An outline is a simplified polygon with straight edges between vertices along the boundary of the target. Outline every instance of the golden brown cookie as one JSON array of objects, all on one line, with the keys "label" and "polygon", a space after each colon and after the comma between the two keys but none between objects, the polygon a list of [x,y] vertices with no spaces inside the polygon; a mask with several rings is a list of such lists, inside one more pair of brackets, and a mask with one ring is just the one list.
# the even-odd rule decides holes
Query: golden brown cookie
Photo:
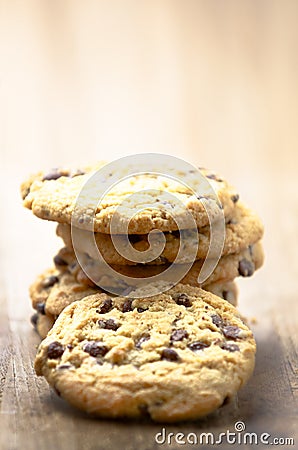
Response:
[{"label": "golden brown cookie", "polygon": [[[163,250],[158,257],[150,263],[154,265],[174,262],[179,263],[187,263],[192,252],[192,247],[199,243],[196,259],[201,259],[206,257],[209,249],[210,239],[210,228],[207,226],[196,230],[186,230],[167,232],[164,234],[166,242]],[[222,256],[239,252],[261,239],[263,234],[263,226],[258,216],[252,211],[242,204],[236,204],[234,211],[233,216],[227,220],[225,230],[225,239]],[[136,265],[131,256],[130,248],[126,246],[124,255],[119,252],[114,244],[111,236],[103,233],[95,233],[94,237],[96,242],[97,247],[104,260],[109,264],[120,265]],[[76,241],[76,250],[80,252],[85,252],[91,257],[96,258],[92,244],[90,246],[93,232],[85,230],[77,230],[78,236],[79,237]],[[137,234],[133,235],[129,235],[129,241],[133,249],[142,252],[147,251],[150,247],[147,234]],[[66,247],[72,248],[73,244],[71,234],[71,226],[67,224],[59,224],[57,228],[57,235],[62,238]],[[179,259],[177,259],[179,248],[183,241],[183,246]],[[118,234],[117,238],[123,241],[122,245],[125,245],[125,238]],[[180,235],[185,238],[181,242]],[[123,247],[119,245],[119,250]]]},{"label": "golden brown cookie", "polygon": [[[62,311],[61,306],[61,302],[59,302],[56,307],[54,297],[52,297],[53,304],[51,309],[55,311],[55,315],[49,313],[39,312],[34,313],[31,318],[31,322],[39,336],[43,339],[45,338],[50,330],[53,326],[57,317]],[[230,303],[234,306],[237,306],[237,302],[238,290],[235,282],[231,282],[217,283],[212,284],[204,287],[204,291],[205,290],[212,293],[217,296],[222,298]],[[73,303],[72,302],[72,298],[68,297],[69,304]],[[81,300],[77,296],[74,301]]]},{"label": "golden brown cookie", "polygon": [[[75,276],[67,271],[61,272],[54,268],[45,270],[42,274],[41,273],[30,287],[30,296],[33,308],[36,310],[38,315],[32,319],[33,324],[35,325],[39,334],[44,338],[46,334],[39,331],[45,329],[43,323],[49,323],[51,328],[55,319],[62,311],[65,307],[74,302],[82,299],[89,295],[97,293],[102,293],[102,290],[95,286],[91,287],[81,283],[76,280]],[[237,289],[236,284],[232,281],[215,283],[204,286],[204,289],[221,297],[236,306],[237,302]],[[48,322],[45,317],[50,319]]]},{"label": "golden brown cookie", "polygon": [[91,294],[102,292],[97,286],[93,288],[78,282],[73,274],[72,274],[67,271],[61,272],[55,268],[51,268],[40,274],[32,285],[31,285],[29,290],[33,308],[37,310],[42,315],[51,315],[55,316],[59,315],[62,310],[71,303]]},{"label": "golden brown cookie", "polygon": [[220,282],[221,281],[206,285],[202,288],[206,291],[210,292],[215,295],[227,301],[236,307],[238,302],[238,289],[235,281],[228,281]]},{"label": "golden brown cookie", "polygon": [[[98,181],[92,179],[87,190],[84,194],[84,205],[76,205],[77,198],[92,174],[102,166],[97,164],[78,174],[56,169],[48,174],[37,174],[36,179],[32,177],[21,186],[21,191],[24,202],[24,206],[32,210],[35,215],[43,219],[69,224],[73,220],[77,227],[90,230],[94,224],[94,232],[109,233],[112,217],[116,219],[113,233],[123,233],[122,223],[129,219],[129,233],[145,234],[155,229],[166,231],[188,228],[185,211],[189,211],[192,215],[195,223],[198,227],[207,225],[209,221],[205,208],[209,204],[211,219],[218,211],[218,206],[222,207],[225,216],[230,216],[239,197],[234,188],[229,185],[222,177],[206,169],[201,169],[201,172],[209,182],[209,186],[198,198],[193,191],[182,183],[157,175],[146,174],[138,175],[120,182],[107,193],[98,205],[100,199]],[[177,173],[178,178],[186,183],[191,181],[200,191],[201,181],[190,173]],[[122,172],[116,174],[120,178],[126,172],[124,167]],[[124,205],[124,201],[126,205],[116,212],[119,205]],[[168,193],[174,194],[175,199],[169,197]],[[92,213],[95,207],[95,214],[94,219]],[[177,218],[180,222],[180,226],[177,225]]]},{"label": "golden brown cookie", "polygon": [[166,293],[149,298],[130,299],[121,297],[112,298],[104,294],[97,294],[70,305],[61,314],[47,337],[40,345],[35,362],[35,368],[38,375],[43,375],[59,395],[73,405],[94,415],[111,418],[147,416],[157,422],[171,422],[196,419],[210,413],[227,401],[245,384],[253,372],[256,347],[252,332],[242,321],[236,309],[227,302],[200,289],[179,284]]},{"label": "golden brown cookie", "polygon": [[[170,264],[154,265],[145,265],[139,264],[135,266],[115,265],[110,265],[115,272],[114,275],[107,274],[101,264],[84,254],[80,254],[80,259],[83,264],[84,270],[79,266],[74,255],[71,250],[65,248],[58,254],[64,254],[63,258],[70,264],[71,268],[70,270],[75,274],[78,281],[89,286],[94,286],[94,281],[105,290],[109,290],[109,288],[119,288],[119,293],[129,287],[135,287],[133,278],[148,278],[149,283],[151,277],[161,274],[170,267]],[[188,266],[181,264],[175,266],[187,274],[181,279],[181,283],[204,288],[209,284],[231,280],[239,276],[246,277],[252,276],[256,270],[262,266],[264,258],[262,243],[260,241],[236,254],[231,254],[220,258],[217,265],[209,277],[202,283],[198,283],[198,278],[205,260],[196,260],[187,273]],[[117,274],[124,275],[133,279],[123,281]],[[165,271],[165,280],[169,280]]]}]

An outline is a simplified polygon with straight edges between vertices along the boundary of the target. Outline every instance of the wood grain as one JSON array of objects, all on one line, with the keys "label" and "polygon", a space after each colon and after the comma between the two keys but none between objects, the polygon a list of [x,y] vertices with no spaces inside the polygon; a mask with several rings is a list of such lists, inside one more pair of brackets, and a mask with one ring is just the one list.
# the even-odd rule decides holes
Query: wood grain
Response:
[{"label": "wood grain", "polygon": [[39,220],[22,208],[18,190],[21,180],[35,170],[69,164],[80,165],[106,155],[111,158],[152,150],[175,155],[222,172],[236,185],[245,201],[259,212],[265,224],[265,265],[253,278],[239,281],[240,291],[239,307],[244,316],[257,319],[252,325],[258,346],[255,374],[236,400],[209,417],[198,422],[167,426],[167,432],[219,432],[233,429],[237,419],[245,422],[247,431],[295,438],[297,449],[298,391],[298,273],[297,250],[298,208],[297,150],[298,88],[298,4],[295,0],[275,1],[194,1],[185,2],[171,1],[134,2],[74,1],[49,2],[33,0],[27,2],[0,0],[0,155],[1,159],[0,284],[0,448],[4,450],[126,449],[139,450],[176,447],[156,444],[155,435],[163,426],[145,422],[123,422],[96,420],[68,406],[51,391],[44,380],[35,376],[33,362],[39,340],[30,325],[31,308],[28,296],[28,286],[35,276],[51,264],[52,257],[61,244],[55,236],[55,224]]}]

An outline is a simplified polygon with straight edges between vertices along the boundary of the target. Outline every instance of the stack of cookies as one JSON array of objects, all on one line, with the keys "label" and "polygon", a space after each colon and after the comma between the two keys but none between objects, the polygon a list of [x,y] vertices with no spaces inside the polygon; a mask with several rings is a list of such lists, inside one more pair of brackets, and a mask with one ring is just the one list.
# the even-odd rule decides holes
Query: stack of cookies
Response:
[{"label": "stack of cookies", "polygon": [[[36,370],[70,402],[83,409],[103,417],[134,417],[146,415],[156,420],[176,421],[200,417],[214,410],[234,394],[249,377],[253,369],[255,349],[252,333],[242,321],[235,307],[237,303],[236,276],[249,277],[263,264],[262,238],[263,228],[259,217],[239,200],[239,195],[222,177],[205,169],[200,169],[216,196],[206,194],[203,200],[219,202],[225,225],[225,238],[220,259],[207,279],[199,284],[198,277],[207,257],[211,237],[210,224],[202,200],[186,187],[152,175],[138,175],[109,192],[95,210],[87,206],[78,210],[77,198],[91,176],[100,166],[96,165],[87,169],[73,171],[56,169],[47,174],[39,173],[23,183],[21,189],[24,205],[40,218],[58,222],[57,235],[62,238],[64,246],[53,259],[53,266],[41,274],[30,287],[30,295],[35,313],[31,320],[43,340],[36,361]],[[152,289],[151,277],[160,276],[175,263],[181,268],[189,263],[187,259],[198,239],[199,243],[192,265],[175,287],[157,292]],[[161,253],[149,261],[136,262],[129,252],[121,252],[127,242],[127,235],[121,234],[125,220],[128,224],[128,238],[131,249],[144,254],[150,249],[150,233],[156,229],[162,231],[165,241]],[[169,210],[173,209],[183,223],[184,212],[165,195],[165,191],[175,195],[193,217],[196,229],[178,227]],[[102,260],[98,260],[97,250],[105,262],[120,277],[111,276],[104,269]],[[136,279],[149,280],[140,288],[134,284]],[[119,205],[132,196],[119,214]],[[111,222],[116,219],[111,236]],[[75,245],[72,237],[75,229]],[[90,245],[93,236],[95,245]]]}]

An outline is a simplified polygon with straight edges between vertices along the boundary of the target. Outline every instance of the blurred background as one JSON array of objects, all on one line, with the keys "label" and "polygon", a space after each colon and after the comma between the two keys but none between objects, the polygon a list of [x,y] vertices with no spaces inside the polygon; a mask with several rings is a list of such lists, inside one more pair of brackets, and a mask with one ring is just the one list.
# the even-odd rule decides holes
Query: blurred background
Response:
[{"label": "blurred background", "polygon": [[[267,257],[266,267],[256,277],[267,271],[268,277],[280,273],[280,258],[283,254],[283,283],[286,290],[298,276],[296,252],[298,207],[297,165],[298,123],[298,2],[294,0],[186,0],[153,0],[147,1],[123,0],[0,0],[0,108],[1,196],[6,212],[2,218],[3,238],[2,250],[8,259],[17,257],[22,264],[30,259],[31,270],[28,279],[48,265],[53,253],[54,225],[38,220],[22,209],[18,191],[20,182],[31,173],[44,168],[84,164],[97,159],[109,159],[140,152],[160,152],[179,156],[193,163],[215,169],[237,186],[243,198],[261,214],[266,226],[265,245]],[[272,297],[276,287],[267,285]],[[15,251],[8,245],[12,241]]]},{"label": "blurred background", "polygon": [[168,153],[183,157],[193,162],[216,168],[228,176],[232,172],[246,177],[268,163],[282,169],[296,152],[298,140],[298,2],[294,0],[202,0],[152,0],[148,1],[128,0],[25,0],[0,0],[0,82],[1,124],[0,137],[1,159],[6,167],[19,161],[25,172],[59,164],[80,163],[103,157],[115,158],[127,154],[150,151]]}]

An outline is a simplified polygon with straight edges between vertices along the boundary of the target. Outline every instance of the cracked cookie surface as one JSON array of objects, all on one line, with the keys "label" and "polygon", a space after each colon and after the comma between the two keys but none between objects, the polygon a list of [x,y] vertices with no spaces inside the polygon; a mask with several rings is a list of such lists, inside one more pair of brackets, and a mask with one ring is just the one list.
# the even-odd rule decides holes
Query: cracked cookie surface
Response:
[{"label": "cracked cookie surface", "polygon": [[35,362],[35,368],[38,375],[43,375],[62,397],[76,407],[95,415],[112,418],[149,416],[156,421],[172,422],[199,418],[213,411],[234,395],[252,374],[256,347],[252,333],[242,321],[236,309],[227,302],[198,288],[182,285],[178,285],[166,293],[149,298],[130,299],[121,297],[112,298],[104,294],[92,295],[67,307],[59,317],[47,337],[40,345]]}]

